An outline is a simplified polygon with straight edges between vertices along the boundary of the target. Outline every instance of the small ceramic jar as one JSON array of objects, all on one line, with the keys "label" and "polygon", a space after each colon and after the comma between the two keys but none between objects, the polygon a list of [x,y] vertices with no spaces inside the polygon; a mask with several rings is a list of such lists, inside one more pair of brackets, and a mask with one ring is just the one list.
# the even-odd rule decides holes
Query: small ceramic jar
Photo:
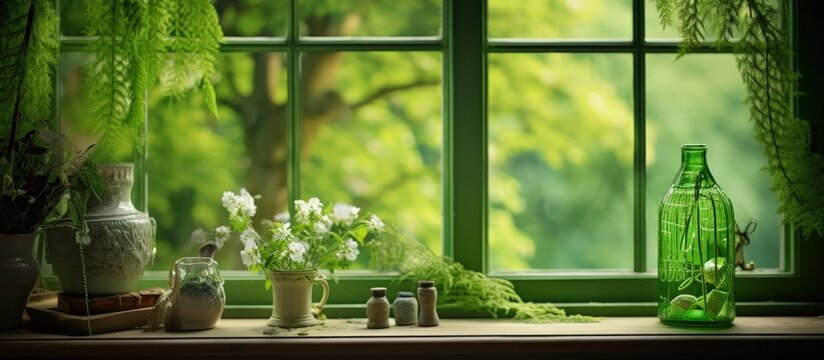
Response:
[{"label": "small ceramic jar", "polygon": [[390,325],[389,321],[390,305],[385,295],[386,291],[386,287],[376,287],[370,289],[372,297],[367,302],[366,306],[367,324],[367,328],[374,329],[379,329],[388,328]]},{"label": "small ceramic jar", "polygon": [[439,325],[439,319],[436,308],[437,300],[437,290],[434,285],[434,281],[428,280],[419,281],[419,285],[417,290],[418,298],[420,302],[420,312],[417,325],[427,327]]},{"label": "small ceramic jar", "polygon": [[417,324],[418,310],[418,303],[412,292],[398,292],[397,296],[393,304],[394,312],[395,324],[399,326],[413,325]]}]

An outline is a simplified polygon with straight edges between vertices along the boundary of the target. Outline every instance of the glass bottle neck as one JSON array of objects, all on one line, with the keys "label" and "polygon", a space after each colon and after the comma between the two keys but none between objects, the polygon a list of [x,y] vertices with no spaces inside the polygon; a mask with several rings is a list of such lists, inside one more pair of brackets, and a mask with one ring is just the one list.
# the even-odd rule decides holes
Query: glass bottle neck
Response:
[{"label": "glass bottle neck", "polygon": [[706,147],[698,147],[686,146],[682,147],[682,151],[681,155],[682,161],[682,169],[691,169],[697,171],[699,171],[707,166],[706,159]]},{"label": "glass bottle neck", "polygon": [[682,166],[676,182],[680,186],[694,186],[696,182],[701,181],[701,187],[708,187],[714,185],[715,181],[709,169],[706,159],[707,148],[706,145],[683,145],[681,149]]}]

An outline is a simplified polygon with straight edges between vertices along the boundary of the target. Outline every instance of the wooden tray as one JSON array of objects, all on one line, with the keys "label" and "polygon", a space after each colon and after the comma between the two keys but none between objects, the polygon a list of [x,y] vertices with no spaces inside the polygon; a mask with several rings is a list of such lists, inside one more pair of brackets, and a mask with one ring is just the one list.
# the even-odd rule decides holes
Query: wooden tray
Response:
[{"label": "wooden tray", "polygon": [[48,307],[28,306],[26,310],[31,320],[32,325],[36,328],[52,330],[56,330],[76,335],[89,335],[89,326],[91,329],[91,333],[96,334],[131,329],[147,325],[152,315],[153,307],[148,307],[116,312],[86,316],[75,315],[69,314],[59,311],[54,307]]}]

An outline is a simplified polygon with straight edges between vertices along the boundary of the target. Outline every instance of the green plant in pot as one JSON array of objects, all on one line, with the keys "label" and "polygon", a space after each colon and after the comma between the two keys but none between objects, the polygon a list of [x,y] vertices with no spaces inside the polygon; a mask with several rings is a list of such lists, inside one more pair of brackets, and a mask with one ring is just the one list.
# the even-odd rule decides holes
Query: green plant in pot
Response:
[{"label": "green plant in pot", "polygon": [[[91,115],[88,131],[97,142],[96,159],[110,159],[114,149],[126,147],[139,153],[143,149],[147,93],[160,85],[166,94],[176,96],[195,87],[205,92],[207,106],[216,114],[215,97],[211,82],[216,52],[223,35],[213,6],[209,0],[184,1],[156,0],[84,1],[88,24],[85,34],[93,38],[85,50],[94,56],[83,70],[83,80],[88,90],[87,99]],[[90,204],[87,220],[89,235],[79,247],[72,240],[72,234],[62,228],[49,232],[47,254],[66,292],[93,295],[121,293],[132,291],[144,269],[153,260],[155,227],[154,219],[136,209],[130,200],[135,167],[128,163],[105,163],[98,167],[106,186],[101,199]]]},{"label": "green plant in pot", "polygon": [[154,220],[144,213],[137,210],[131,202],[131,192],[133,181],[133,164],[101,164],[96,167],[105,185],[101,197],[90,202],[85,221],[88,230],[77,242],[75,233],[63,227],[58,227],[47,230],[47,248],[46,256],[59,278],[64,291],[73,294],[103,295],[126,293],[133,290],[146,266],[151,263],[154,253],[155,225]]},{"label": "green plant in pot", "polygon": [[[329,296],[329,286],[318,270],[326,270],[334,274],[335,269],[347,268],[356,260],[360,252],[359,247],[375,241],[384,232],[384,222],[375,215],[366,216],[355,206],[339,203],[325,207],[316,196],[307,200],[295,200],[295,215],[292,219],[288,213],[277,214],[273,220],[263,220],[257,230],[253,225],[252,219],[257,211],[254,197],[242,188],[239,195],[229,191],[223,193],[222,202],[229,215],[228,226],[220,226],[208,233],[200,228],[192,234],[193,241],[200,243],[212,243],[219,248],[234,232],[245,246],[240,253],[244,264],[253,273],[264,272],[267,277],[266,286],[271,287],[273,296],[273,310],[267,326],[288,328],[312,326],[319,323],[314,317],[320,313]],[[312,286],[317,282],[323,287],[323,294],[316,311],[312,309]]]},{"label": "green plant in pot", "polygon": [[[50,1],[33,0],[29,1],[3,1],[0,5],[0,118],[0,277],[4,280],[0,286],[0,329],[20,326],[24,307],[36,281],[39,267],[33,255],[33,248],[36,238],[43,230],[57,226],[65,226],[73,233],[85,233],[84,215],[87,197],[95,193],[95,171],[90,159],[90,149],[73,150],[63,137],[54,132],[51,110],[52,96],[52,76],[58,53],[56,13]],[[65,215],[72,221],[60,224],[56,221]]]}]

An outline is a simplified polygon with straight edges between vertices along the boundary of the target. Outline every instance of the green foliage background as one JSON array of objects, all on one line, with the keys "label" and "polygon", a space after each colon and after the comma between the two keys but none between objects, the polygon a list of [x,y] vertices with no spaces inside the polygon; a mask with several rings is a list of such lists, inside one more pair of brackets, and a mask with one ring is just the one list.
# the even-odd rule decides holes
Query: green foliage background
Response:
[{"label": "green foliage background", "polygon": [[[490,262],[494,270],[557,269],[628,269],[632,267],[633,175],[632,68],[629,54],[552,54],[492,54],[489,58],[489,220]],[[302,196],[318,196],[326,202],[349,202],[398,223],[404,234],[441,254],[443,127],[441,55],[435,52],[344,52],[331,72],[331,88],[348,108],[320,126],[302,155]],[[732,66],[732,55],[695,55],[701,59],[673,62],[674,55],[648,55],[647,194],[648,255],[655,255],[654,210],[678,170],[681,143],[709,143],[710,168],[733,200],[739,224],[754,216],[761,223],[746,254],[763,267],[778,266],[778,218],[774,196],[769,191],[769,176],[759,170],[766,162],[746,122],[745,92]],[[151,93],[148,142],[149,211],[158,221],[158,255],[154,269],[167,270],[176,258],[196,253],[188,235],[197,227],[214,227],[226,221],[220,202],[222,192],[248,186],[247,172],[253,163],[244,145],[251,138],[242,125],[246,114],[226,101],[259,94],[254,82],[258,65],[250,52],[220,54],[214,79],[220,120],[212,116],[197,93],[170,100],[158,92]],[[630,1],[579,1],[529,2],[528,12],[520,1],[489,0],[490,37],[629,37],[631,20]],[[440,1],[376,1],[352,2],[305,0],[301,2],[302,31],[309,35],[310,23],[323,21],[329,28],[352,35],[439,35]],[[283,36],[286,24],[285,1],[215,2],[226,36]],[[283,104],[286,99],[286,78],[282,57],[271,58],[270,66],[279,68],[279,75],[266,80],[270,104]],[[231,242],[217,254],[222,268],[240,268],[237,244]],[[404,84],[419,84],[404,90],[393,91],[357,106],[381,89]],[[268,121],[283,122],[286,118],[273,111]],[[64,8],[64,33],[71,17]],[[64,100],[64,119],[73,105]],[[66,60],[60,60],[66,74],[72,73]],[[286,168],[267,169],[274,177]]]}]

